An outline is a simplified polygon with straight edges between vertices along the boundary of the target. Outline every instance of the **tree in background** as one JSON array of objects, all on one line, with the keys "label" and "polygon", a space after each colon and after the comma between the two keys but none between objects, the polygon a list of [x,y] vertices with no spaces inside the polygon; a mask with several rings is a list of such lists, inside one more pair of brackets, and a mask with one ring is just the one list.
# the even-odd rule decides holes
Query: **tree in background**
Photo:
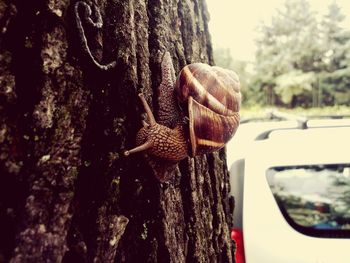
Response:
[{"label": "tree in background", "polygon": [[319,91],[318,94],[323,94],[323,98],[319,97],[319,104],[325,103],[326,104],[332,103],[337,104],[349,104],[350,98],[350,59],[349,61],[350,53],[350,32],[344,29],[341,25],[345,18],[337,4],[334,2],[328,7],[328,13],[323,18],[321,22],[321,31],[323,43],[322,42],[323,52],[323,66],[318,87]]},{"label": "tree in background", "polygon": [[[295,100],[295,96],[310,92],[307,88],[296,85],[293,79],[296,75],[299,79],[304,79],[303,74],[313,70],[319,66],[321,59],[321,53],[319,39],[320,39],[317,21],[315,13],[310,8],[309,3],[305,0],[294,0],[290,1],[286,1],[285,4],[272,19],[270,25],[262,24],[259,30],[259,36],[257,40],[256,67],[257,76],[255,82],[259,85],[261,89],[269,90],[270,96],[277,95],[276,101],[268,100],[273,104],[280,104],[291,105]],[[279,76],[283,81],[276,81]],[[278,84],[283,82],[283,86]]]},{"label": "tree in background", "polygon": [[256,68],[254,82],[255,88],[265,92],[267,97],[266,104],[283,105],[291,107],[298,106],[319,106],[323,104],[330,105],[337,103],[350,103],[346,96],[349,91],[349,70],[348,66],[349,46],[349,32],[340,27],[344,18],[335,2],[329,6],[329,12],[319,21],[317,14],[310,9],[309,3],[305,0],[287,0],[284,5],[271,20],[271,24],[262,24],[259,29],[259,35],[257,39]]},{"label": "tree in background", "polygon": [[345,18],[341,11],[340,7],[334,1],[328,8],[328,13],[324,15],[321,21],[322,47],[323,45],[324,51],[323,58],[324,70],[328,72],[333,72],[336,70],[343,68],[347,66],[346,58],[348,53],[350,32],[343,29],[341,25]]}]

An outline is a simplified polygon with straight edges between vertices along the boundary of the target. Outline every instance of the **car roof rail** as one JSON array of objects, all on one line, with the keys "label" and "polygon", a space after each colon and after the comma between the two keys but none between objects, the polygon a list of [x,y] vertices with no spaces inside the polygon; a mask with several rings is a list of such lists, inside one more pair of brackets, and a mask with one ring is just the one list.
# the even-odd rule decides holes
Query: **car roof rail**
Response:
[{"label": "car roof rail", "polygon": [[266,121],[275,119],[282,120],[296,120],[300,123],[301,127],[305,127],[303,123],[308,121],[312,119],[341,119],[350,118],[350,114],[325,114],[313,115],[315,114],[306,117],[302,116],[299,116],[295,114],[286,113],[275,109],[268,109],[266,112],[265,116],[260,117],[256,117],[242,118],[240,122],[242,124],[252,122],[262,121]]},{"label": "car roof rail", "polygon": [[[240,121],[241,124],[246,123],[259,121],[263,121],[274,120],[274,119],[284,121],[295,121],[297,125],[294,127],[290,127],[274,128],[265,131],[259,134],[254,140],[263,140],[267,139],[272,132],[278,130],[305,129],[314,128],[318,127],[309,127],[307,122],[313,119],[341,119],[350,118],[350,114],[335,114],[321,115],[301,116],[294,114],[284,112],[274,109],[268,109],[265,116],[266,117],[246,118]],[[331,127],[341,127],[348,126],[350,125],[337,125]]]},{"label": "car roof rail", "polygon": [[[314,115],[307,117],[303,116],[299,116],[294,114],[287,113],[276,110],[269,110],[267,114],[267,115],[270,120],[273,119],[296,121],[298,126],[294,127],[274,128],[263,132],[256,137],[255,140],[263,140],[267,139],[272,132],[278,130],[284,130],[301,129],[318,128],[322,128],[322,126],[318,127],[309,127],[308,125],[308,121],[312,119],[339,119],[350,118],[350,115]],[[335,126],[331,126],[334,127],[347,127],[350,125],[337,125]]]},{"label": "car roof rail", "polygon": [[293,114],[283,112],[276,110],[270,110],[272,109],[268,110],[267,109],[265,117],[247,118],[240,121],[241,124],[250,122],[261,121],[266,121],[274,119],[283,120],[288,120],[297,121],[298,125],[298,128],[302,129],[306,129],[307,127],[307,120],[309,120],[305,117],[300,116]]},{"label": "car roof rail", "polygon": [[283,112],[276,110],[270,110],[267,112],[267,116],[270,120],[272,119],[276,119],[290,121],[294,121],[298,122],[296,127],[276,128],[264,131],[255,138],[255,140],[264,140],[268,138],[271,132],[278,130],[282,130],[301,129],[306,129],[308,128],[307,124],[308,118],[306,117],[300,116],[293,114]]},{"label": "car roof rail", "polygon": [[269,110],[267,114],[270,119],[274,119],[274,118],[282,120],[285,120],[296,121],[298,125],[297,128],[302,129],[306,129],[308,128],[307,124],[308,118],[303,116],[299,116],[297,115],[279,111],[277,110]]}]

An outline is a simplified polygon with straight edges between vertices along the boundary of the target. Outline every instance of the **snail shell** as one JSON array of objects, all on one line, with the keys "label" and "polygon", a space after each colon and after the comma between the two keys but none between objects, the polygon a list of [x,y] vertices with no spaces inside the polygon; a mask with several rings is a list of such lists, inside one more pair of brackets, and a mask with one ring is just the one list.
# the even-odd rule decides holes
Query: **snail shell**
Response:
[{"label": "snail shell", "polygon": [[187,108],[189,120],[189,129],[191,148],[191,156],[202,154],[215,151],[223,147],[232,137],[235,133],[239,125],[240,118],[238,113],[240,108],[241,98],[239,79],[235,72],[215,66],[211,66],[201,63],[194,63],[184,67],[179,74],[176,82],[175,89],[180,105],[187,104]]}]

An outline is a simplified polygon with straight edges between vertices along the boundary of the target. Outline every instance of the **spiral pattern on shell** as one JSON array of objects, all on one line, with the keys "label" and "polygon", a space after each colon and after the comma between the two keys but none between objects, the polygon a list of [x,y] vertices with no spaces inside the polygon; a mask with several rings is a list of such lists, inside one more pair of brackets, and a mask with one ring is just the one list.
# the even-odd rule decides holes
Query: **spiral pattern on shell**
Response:
[{"label": "spiral pattern on shell", "polygon": [[212,152],[221,148],[230,140],[235,133],[239,125],[239,112],[241,101],[240,85],[238,76],[235,72],[215,66],[211,66],[201,63],[194,63],[184,67],[181,71],[176,81],[175,90],[180,104],[187,104],[190,123],[189,128],[190,138],[192,149],[192,156],[200,154]]}]

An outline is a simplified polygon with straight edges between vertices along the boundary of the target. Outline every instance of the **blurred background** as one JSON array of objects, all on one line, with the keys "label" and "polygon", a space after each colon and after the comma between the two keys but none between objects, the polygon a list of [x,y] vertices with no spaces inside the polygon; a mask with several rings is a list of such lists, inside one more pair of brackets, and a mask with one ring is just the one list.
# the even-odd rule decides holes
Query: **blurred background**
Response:
[{"label": "blurred background", "polygon": [[349,263],[348,249],[350,240],[350,167],[348,150],[350,146],[349,136],[350,130],[350,0],[269,0],[265,1],[245,0],[207,0],[210,17],[209,28],[212,38],[215,64],[236,71],[240,77],[242,94],[241,123],[234,137],[227,145],[227,163],[230,173],[231,194],[234,198],[233,228],[231,234],[237,245],[235,257],[237,263],[268,262],[326,262]]},{"label": "blurred background", "polygon": [[275,108],[292,113],[306,115],[314,115],[333,114],[346,115],[350,114],[350,17],[345,15],[350,13],[350,0],[275,0],[261,1],[247,0],[243,1],[231,0],[207,0],[208,9],[210,14],[210,21],[209,25],[213,44],[215,61],[217,65],[235,70],[240,76],[243,97],[241,114],[243,118],[259,117],[266,108]]}]

